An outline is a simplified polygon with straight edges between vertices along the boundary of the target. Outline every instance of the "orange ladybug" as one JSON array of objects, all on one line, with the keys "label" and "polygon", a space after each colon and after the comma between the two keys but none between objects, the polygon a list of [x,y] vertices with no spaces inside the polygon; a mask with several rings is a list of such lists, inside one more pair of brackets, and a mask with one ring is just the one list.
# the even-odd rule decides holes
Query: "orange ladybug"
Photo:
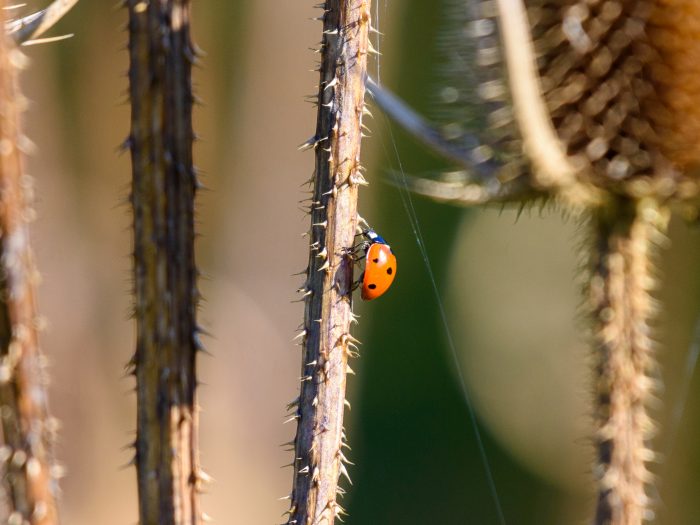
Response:
[{"label": "orange ladybug", "polygon": [[368,240],[365,255],[365,269],[361,278],[362,289],[361,290],[361,296],[363,300],[372,300],[384,294],[392,284],[396,276],[397,262],[396,256],[392,252],[390,247],[383,238],[370,229],[362,233]]}]

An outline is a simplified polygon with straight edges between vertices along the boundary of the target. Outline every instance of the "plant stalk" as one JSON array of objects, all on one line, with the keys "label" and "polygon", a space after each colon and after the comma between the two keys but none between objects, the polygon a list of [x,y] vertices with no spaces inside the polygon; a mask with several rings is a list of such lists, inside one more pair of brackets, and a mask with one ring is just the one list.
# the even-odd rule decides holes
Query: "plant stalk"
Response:
[{"label": "plant stalk", "polygon": [[139,524],[144,525],[190,525],[201,523],[199,488],[202,477],[199,465],[197,438],[198,412],[196,401],[196,355],[199,349],[196,319],[198,296],[194,250],[194,202],[197,184],[192,155],[193,142],[191,68],[195,54],[190,38],[190,0],[166,0],[155,2],[128,0],[129,30],[131,130],[127,145],[131,148],[133,180],[131,199],[134,219],[134,276],[137,337],[136,352],[131,363],[137,383],[137,424],[136,457],[139,503]]},{"label": "plant stalk", "polygon": [[343,510],[337,501],[339,474],[348,474],[345,465],[343,420],[348,356],[353,354],[354,339],[350,334],[350,325],[353,320],[352,307],[353,262],[347,252],[354,245],[357,222],[358,187],[366,182],[361,172],[360,158],[367,58],[369,50],[370,0],[327,0],[323,6],[323,21],[316,135],[306,144],[315,149],[315,166],[311,204],[310,252],[305,282],[300,291],[305,297],[304,326],[300,336],[303,345],[300,398],[294,403],[298,425],[295,441],[294,476],[288,523],[301,525],[332,524]]},{"label": "plant stalk", "polygon": [[[52,444],[57,424],[49,415],[46,390],[45,361],[38,344],[39,319],[37,315],[35,291],[39,278],[30,244],[28,221],[33,213],[30,201],[31,181],[24,172],[20,116],[24,101],[18,86],[18,69],[25,59],[7,34],[0,35],[0,268],[0,395],[2,440],[2,480],[5,508],[0,511],[0,518],[7,523],[27,523],[33,525],[54,525],[58,523],[56,503],[57,482],[55,476],[59,470],[53,467]],[[0,23],[4,27],[4,18]]]},{"label": "plant stalk", "polygon": [[667,212],[650,199],[636,201],[620,197],[611,209],[602,211],[594,217],[595,242],[589,296],[593,312],[594,330],[596,389],[595,438],[598,457],[598,466],[595,473],[598,481],[598,500],[595,525],[639,525],[648,518],[649,500],[645,489],[652,478],[646,463],[654,458],[649,446],[653,424],[646,405],[652,400],[655,383],[651,376],[655,368],[654,347],[650,324],[656,310],[650,292],[654,285],[652,262],[654,247],[666,226]]}]

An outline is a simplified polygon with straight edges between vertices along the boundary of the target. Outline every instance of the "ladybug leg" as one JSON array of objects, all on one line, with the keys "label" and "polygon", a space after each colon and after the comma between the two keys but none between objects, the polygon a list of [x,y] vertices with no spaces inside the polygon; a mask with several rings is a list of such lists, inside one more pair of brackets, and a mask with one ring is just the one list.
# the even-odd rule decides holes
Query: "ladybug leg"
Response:
[{"label": "ladybug leg", "polygon": [[362,283],[364,279],[364,271],[363,271],[360,276],[359,279],[352,283],[351,292],[356,290]]},{"label": "ladybug leg", "polygon": [[343,256],[347,257],[353,264],[357,264],[361,259],[361,254],[357,246],[351,246],[353,247],[343,249]]},{"label": "ladybug leg", "polygon": [[357,253],[362,253],[363,257],[365,255],[371,243],[365,240],[359,243],[353,247],[353,250]]},{"label": "ladybug leg", "polygon": [[360,260],[365,254],[370,245],[370,243],[366,241],[363,241],[359,243],[346,250],[346,254],[356,262]]}]

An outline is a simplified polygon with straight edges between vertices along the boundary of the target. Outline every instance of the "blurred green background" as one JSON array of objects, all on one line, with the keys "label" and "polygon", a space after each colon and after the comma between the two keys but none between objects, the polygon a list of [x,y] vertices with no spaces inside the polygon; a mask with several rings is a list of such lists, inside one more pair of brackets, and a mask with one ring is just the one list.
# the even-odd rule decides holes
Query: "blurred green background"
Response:
[{"label": "blurred green background", "polygon": [[[302,99],[316,90],[313,47],[321,38],[311,1],[211,1],[194,3],[194,38],[207,54],[194,76],[203,106],[196,109],[195,126],[202,138],[194,152],[209,190],[199,197],[199,262],[204,275],[201,320],[213,336],[207,343],[212,356],[201,359],[202,463],[215,479],[204,499],[204,509],[219,523],[276,523],[287,506],[277,499],[290,491],[289,455],[278,446],[293,436],[294,428],[282,425],[285,404],[296,395],[300,355],[291,338],[302,317],[302,306],[291,302],[307,257],[303,233],[308,219],[298,210],[302,184],[312,171],[312,156],[295,150],[314,130],[315,110]],[[76,33],[69,41],[26,49],[32,63],[22,82],[32,103],[26,115],[26,131],[38,146],[27,166],[36,179],[35,250],[44,276],[39,305],[50,323],[42,344],[52,364],[51,406],[64,425],[57,453],[69,471],[62,485],[64,523],[113,525],[136,522],[135,471],[127,465],[135,426],[132,384],[122,373],[134,345],[134,327],[129,320],[130,218],[124,205],[130,178],[129,158],[116,153],[128,130],[125,13],[108,2],[82,1],[53,33]],[[507,524],[585,523],[593,509],[588,418],[590,393],[585,319],[578,316],[580,248],[586,234],[574,221],[564,222],[556,213],[534,211],[516,220],[514,211],[495,209],[466,211],[413,198],[417,216],[445,308],[457,355],[476,414]],[[390,135],[387,120],[373,107],[372,134],[362,145],[371,185],[361,193],[361,214],[390,242],[400,261],[397,281],[385,298],[358,307],[363,356],[352,364],[358,376],[351,378],[347,419],[353,485],[344,500],[350,524],[497,524],[498,518],[435,297],[406,212],[396,189],[383,183],[391,171],[402,167],[409,173],[435,172],[449,167],[395,128]],[[664,308],[659,324],[661,372],[666,388],[654,413],[662,429],[657,438],[659,484],[658,524],[700,524],[699,382],[685,367],[700,296],[698,233],[675,221],[671,228],[672,245],[659,258]],[[446,13],[441,2],[382,0],[378,3],[382,81],[427,115],[436,87],[435,43]],[[685,410],[677,426],[669,424],[683,399]],[[672,444],[667,428],[678,428]]]}]

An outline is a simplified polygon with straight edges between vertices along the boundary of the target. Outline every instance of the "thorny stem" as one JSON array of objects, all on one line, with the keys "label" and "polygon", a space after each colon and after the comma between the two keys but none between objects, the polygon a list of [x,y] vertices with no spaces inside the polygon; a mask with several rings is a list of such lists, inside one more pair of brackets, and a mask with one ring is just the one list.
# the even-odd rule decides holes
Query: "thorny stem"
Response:
[{"label": "thorny stem", "polygon": [[31,182],[23,170],[21,147],[22,136],[19,123],[20,111],[24,101],[18,89],[17,70],[24,59],[7,36],[3,34],[0,38],[0,262],[2,278],[0,285],[0,402],[3,414],[1,425],[2,433],[2,480],[4,505],[0,518],[6,523],[27,523],[33,525],[53,525],[58,523],[56,504],[57,483],[55,477],[58,469],[52,468],[52,443],[56,425],[48,411],[43,357],[39,348],[37,332],[40,324],[36,312],[35,291],[38,275],[29,241],[29,230],[27,222],[32,212],[30,208]]},{"label": "thorny stem", "polygon": [[199,348],[196,322],[197,292],[194,253],[194,199],[197,185],[192,156],[193,145],[191,70],[194,52],[190,37],[190,2],[186,0],[151,2],[129,0],[130,97],[132,106],[131,134],[127,142],[132,154],[133,186],[135,313],[137,328],[137,345],[132,364],[137,384],[137,424],[136,461],[141,525],[193,525],[201,522],[198,492],[202,476],[199,466],[197,441],[198,417],[196,402],[196,355]]},{"label": "thorny stem", "polygon": [[17,44],[22,44],[28,42],[41,36],[52,27],[77,4],[78,0],[55,0],[45,9],[13,21],[7,24],[7,30]]},{"label": "thorny stem", "polygon": [[345,466],[343,420],[348,355],[352,353],[353,339],[349,332],[353,318],[351,296],[353,265],[345,251],[353,246],[357,222],[357,206],[358,186],[365,183],[360,166],[361,129],[364,101],[367,54],[369,50],[370,0],[327,0],[323,6],[323,31],[316,135],[309,143],[314,146],[316,156],[312,202],[310,207],[311,223],[310,241],[311,245],[306,281],[301,291],[305,294],[304,326],[301,335],[303,345],[300,394],[295,417],[298,421],[293,464],[294,476],[288,523],[299,525],[333,524],[336,516],[344,512],[337,502],[339,474],[347,474]]},{"label": "thorny stem", "polygon": [[651,269],[654,244],[662,235],[668,214],[648,198],[637,202],[627,199],[619,199],[609,214],[601,212],[593,220],[595,238],[589,294],[594,321],[594,340],[596,355],[596,440],[598,455],[598,502],[595,521],[596,525],[638,525],[648,519],[649,501],[644,489],[652,478],[645,464],[654,457],[647,444],[654,426],[646,408],[655,386],[650,375],[656,365],[650,323],[655,309],[649,293],[654,284]]}]

